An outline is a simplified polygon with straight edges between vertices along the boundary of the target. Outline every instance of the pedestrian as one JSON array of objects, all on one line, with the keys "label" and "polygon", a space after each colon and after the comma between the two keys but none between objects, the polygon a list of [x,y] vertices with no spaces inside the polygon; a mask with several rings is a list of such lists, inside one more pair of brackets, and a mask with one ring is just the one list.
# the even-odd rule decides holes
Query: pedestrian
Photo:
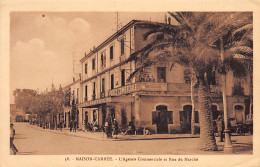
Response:
[{"label": "pedestrian", "polygon": [[134,135],[135,133],[135,127],[133,122],[131,121],[130,121],[124,134],[125,135],[130,134]]},{"label": "pedestrian", "polygon": [[75,132],[76,132],[77,126],[77,121],[74,121],[73,130]]},{"label": "pedestrian", "polygon": [[62,131],[62,121],[60,121],[59,124],[60,131]]},{"label": "pedestrian", "polygon": [[223,142],[224,136],[224,121],[221,115],[219,115],[216,121],[218,134],[219,134],[220,142]]},{"label": "pedestrian", "polygon": [[73,126],[73,121],[71,120],[69,124],[70,130],[71,133]]},{"label": "pedestrian", "polygon": [[15,128],[14,130],[13,125],[11,122],[10,127],[10,148],[11,154],[17,155],[16,154],[17,151],[18,153],[18,149],[15,147],[14,142]]},{"label": "pedestrian", "polygon": [[118,131],[119,131],[118,123],[116,119],[114,119],[113,126],[113,135],[117,136],[116,137],[117,140]]},{"label": "pedestrian", "polygon": [[104,126],[105,130],[105,134],[107,135],[107,138],[109,138],[108,128],[109,124],[108,123],[108,119],[106,119],[105,122]]},{"label": "pedestrian", "polygon": [[112,126],[112,117],[110,116],[108,120],[108,137],[111,138],[112,138],[113,129]]}]

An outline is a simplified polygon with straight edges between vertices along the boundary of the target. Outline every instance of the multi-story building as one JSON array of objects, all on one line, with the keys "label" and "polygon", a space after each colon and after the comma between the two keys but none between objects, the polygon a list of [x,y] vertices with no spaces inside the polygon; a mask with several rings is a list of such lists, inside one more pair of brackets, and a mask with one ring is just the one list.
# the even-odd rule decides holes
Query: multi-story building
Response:
[{"label": "multi-story building", "polygon": [[[83,127],[89,122],[96,122],[101,126],[103,126],[106,118],[110,115],[118,121],[120,126],[126,126],[129,122],[133,122],[137,129],[141,127],[146,127],[155,133],[166,133],[189,132],[191,127],[191,99],[189,70],[177,64],[171,69],[171,64],[168,62],[161,62],[153,65],[134,76],[132,80],[127,80],[131,73],[139,67],[139,63],[135,61],[127,61],[131,54],[144,47],[147,43],[143,38],[143,34],[148,30],[136,24],[142,21],[134,20],[127,24],[81,59],[82,69],[82,81],[80,82],[81,98],[79,105],[79,124]],[[231,72],[227,76],[227,94],[229,117],[236,117],[238,122],[244,121],[249,108],[247,100],[249,93],[249,85],[241,80],[235,80]],[[223,111],[222,103],[221,88],[219,80],[220,76],[213,72],[209,79],[211,83],[212,99],[213,120]],[[199,112],[197,94],[195,89],[195,122],[199,127]]]},{"label": "multi-story building", "polygon": [[65,99],[64,114],[61,119],[60,115],[59,118],[56,120],[63,120],[65,129],[66,128],[69,128],[70,122],[77,122],[77,127],[82,128],[80,127],[79,126],[79,122],[81,117],[79,117],[79,111],[78,107],[80,96],[80,78],[77,79],[73,78],[73,82],[63,88],[65,93]]}]

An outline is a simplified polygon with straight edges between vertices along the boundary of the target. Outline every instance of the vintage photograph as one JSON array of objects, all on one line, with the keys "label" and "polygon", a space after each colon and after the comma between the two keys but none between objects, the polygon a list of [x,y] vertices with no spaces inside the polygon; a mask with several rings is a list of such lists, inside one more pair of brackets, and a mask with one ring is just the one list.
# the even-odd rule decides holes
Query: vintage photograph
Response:
[{"label": "vintage photograph", "polygon": [[167,11],[163,12],[124,12],[120,11],[102,12],[63,12],[31,11],[11,11],[10,16],[10,155],[163,155],[253,155],[253,12],[236,11],[232,12]]}]

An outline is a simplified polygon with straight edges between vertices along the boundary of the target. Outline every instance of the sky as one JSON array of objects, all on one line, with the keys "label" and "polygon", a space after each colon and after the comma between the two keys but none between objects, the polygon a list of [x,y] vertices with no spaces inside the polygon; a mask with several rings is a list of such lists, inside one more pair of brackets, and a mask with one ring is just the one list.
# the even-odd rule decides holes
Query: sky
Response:
[{"label": "sky", "polygon": [[[46,88],[50,89],[52,82],[57,89],[61,83],[62,87],[72,82],[73,76],[78,75],[79,74],[72,74],[80,72],[80,64],[79,60],[84,57],[84,52],[89,53],[90,49],[100,44],[115,32],[117,28],[117,18],[118,18],[118,22],[121,27],[134,19],[141,20],[149,20],[157,22],[164,22],[165,16],[165,12],[144,12],[118,12],[118,17],[117,16],[117,12],[11,12],[10,17],[10,92],[11,104],[13,100],[12,92],[17,88],[22,89],[33,89],[42,92],[46,90]],[[74,65],[74,73],[73,70],[73,59],[75,60]]]}]

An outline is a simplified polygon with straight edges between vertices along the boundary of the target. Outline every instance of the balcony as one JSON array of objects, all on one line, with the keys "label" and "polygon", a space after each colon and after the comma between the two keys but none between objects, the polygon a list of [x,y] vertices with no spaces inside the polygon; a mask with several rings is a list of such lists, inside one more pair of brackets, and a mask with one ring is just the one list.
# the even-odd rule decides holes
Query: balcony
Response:
[{"label": "balcony", "polygon": [[234,95],[243,96],[244,94],[244,88],[240,86],[234,86],[232,90],[232,95]]},{"label": "balcony", "polygon": [[94,93],[92,96],[92,100],[95,100],[96,99],[96,95]]},{"label": "balcony", "polygon": [[190,92],[191,88],[190,84],[178,83],[169,83],[168,86],[168,91],[179,92]]},{"label": "balcony", "polygon": [[139,91],[167,91],[167,83],[161,83],[145,82],[141,82],[137,83],[128,85],[113,89],[108,92],[108,96],[117,96],[134,92]]},{"label": "balcony", "polygon": [[101,92],[100,94],[100,98],[105,98],[105,92]]},{"label": "balcony", "polygon": [[84,100],[84,102],[87,102],[88,101],[88,97],[85,97]]}]

